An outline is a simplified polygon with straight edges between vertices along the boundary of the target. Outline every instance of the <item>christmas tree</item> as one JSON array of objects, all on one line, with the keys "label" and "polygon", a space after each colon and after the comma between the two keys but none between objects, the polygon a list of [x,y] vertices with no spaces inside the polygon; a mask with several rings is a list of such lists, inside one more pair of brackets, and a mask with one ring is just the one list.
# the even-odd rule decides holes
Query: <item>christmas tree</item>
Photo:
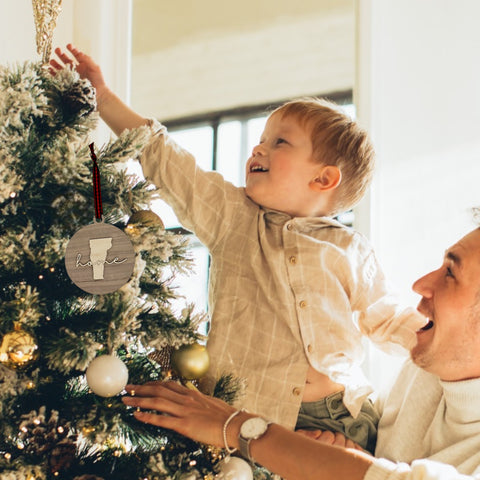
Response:
[{"label": "christmas tree", "polygon": [[[153,185],[127,172],[127,161],[138,158],[151,133],[147,128],[128,131],[98,148],[90,142],[89,135],[96,126],[95,90],[73,70],[66,68],[53,77],[41,63],[27,62],[13,67],[0,67],[0,473],[0,479],[144,479],[215,478],[224,452],[189,440],[176,434],[137,422],[119,399],[125,382],[142,383],[172,376],[193,386],[209,365],[198,326],[205,316],[193,313],[193,306],[187,304],[179,314],[171,306],[172,300],[177,296],[172,282],[176,275],[187,273],[191,265],[185,238],[165,230],[161,221],[148,207],[157,194]],[[107,224],[126,237],[134,253],[131,273],[123,284],[106,293],[82,289],[69,272],[66,263],[66,252],[77,233],[91,224]],[[218,380],[215,395],[232,402],[238,393],[240,383],[228,374]],[[92,275],[94,261],[78,255],[75,266]],[[104,275],[124,259],[105,257],[100,264]],[[188,366],[190,355],[197,356],[195,367]],[[104,213],[97,213],[98,201]]]}]

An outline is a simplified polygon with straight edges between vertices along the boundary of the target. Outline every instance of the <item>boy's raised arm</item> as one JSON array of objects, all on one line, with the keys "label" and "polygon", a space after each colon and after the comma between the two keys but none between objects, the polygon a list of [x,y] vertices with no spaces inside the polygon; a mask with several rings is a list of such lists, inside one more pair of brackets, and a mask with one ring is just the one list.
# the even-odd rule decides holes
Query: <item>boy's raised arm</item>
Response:
[{"label": "boy's raised arm", "polygon": [[115,93],[110,90],[105,82],[101,69],[98,64],[95,63],[92,58],[74,47],[68,43],[67,48],[71,56],[59,48],[55,48],[55,52],[60,62],[53,58],[50,62],[50,71],[54,74],[63,68],[67,65],[71,65],[75,68],[82,78],[88,79],[96,89],[97,103],[97,107],[101,117],[115,134],[119,135],[126,129],[131,129],[146,125],[148,120],[139,115],[123,102]]}]

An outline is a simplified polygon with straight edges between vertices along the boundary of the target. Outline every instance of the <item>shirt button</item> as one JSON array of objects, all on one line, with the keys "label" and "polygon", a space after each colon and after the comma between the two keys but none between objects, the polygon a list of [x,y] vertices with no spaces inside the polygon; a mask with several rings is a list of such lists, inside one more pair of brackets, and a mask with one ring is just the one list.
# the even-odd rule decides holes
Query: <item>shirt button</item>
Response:
[{"label": "shirt button", "polygon": [[292,391],[293,395],[295,396],[299,396],[301,393],[301,388],[297,387],[295,387]]},{"label": "shirt button", "polygon": [[307,302],[303,300],[299,302],[299,304],[300,308],[305,308],[307,306]]},{"label": "shirt button", "polygon": [[292,265],[295,265],[297,263],[297,259],[296,256],[290,256],[289,260]]},{"label": "shirt button", "polygon": [[312,353],[313,351],[313,347],[310,343],[307,347],[307,349],[308,353]]},{"label": "shirt button", "polygon": [[293,225],[290,223],[288,223],[286,227],[287,229],[287,230],[291,231],[293,229]]}]

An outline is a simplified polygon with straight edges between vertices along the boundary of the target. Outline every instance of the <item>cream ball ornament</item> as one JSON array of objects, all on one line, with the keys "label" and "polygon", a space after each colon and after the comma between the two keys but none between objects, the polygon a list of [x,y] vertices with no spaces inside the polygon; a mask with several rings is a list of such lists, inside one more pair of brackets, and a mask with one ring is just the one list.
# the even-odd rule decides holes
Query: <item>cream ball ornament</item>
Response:
[{"label": "cream ball ornament", "polygon": [[128,382],[128,369],[121,359],[113,355],[102,355],[94,359],[89,365],[86,371],[86,377],[87,383],[91,390],[96,394],[103,397],[111,397],[116,395],[122,391]]},{"label": "cream ball ornament", "polygon": [[219,468],[221,475],[222,480],[253,480],[253,474],[252,469],[248,462],[238,457],[231,457],[227,457],[219,463]]}]

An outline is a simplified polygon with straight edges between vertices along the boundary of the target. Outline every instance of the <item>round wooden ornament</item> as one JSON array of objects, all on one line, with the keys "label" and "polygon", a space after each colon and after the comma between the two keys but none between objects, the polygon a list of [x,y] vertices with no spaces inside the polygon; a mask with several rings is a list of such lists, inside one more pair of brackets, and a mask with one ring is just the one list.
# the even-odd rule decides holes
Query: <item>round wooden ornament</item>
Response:
[{"label": "round wooden ornament", "polygon": [[94,294],[104,294],[114,292],[128,282],[133,272],[135,257],[135,252],[128,236],[120,229],[112,225],[101,222],[97,222],[80,229],[70,240],[66,248],[65,263],[67,272],[73,283],[86,292]]}]

